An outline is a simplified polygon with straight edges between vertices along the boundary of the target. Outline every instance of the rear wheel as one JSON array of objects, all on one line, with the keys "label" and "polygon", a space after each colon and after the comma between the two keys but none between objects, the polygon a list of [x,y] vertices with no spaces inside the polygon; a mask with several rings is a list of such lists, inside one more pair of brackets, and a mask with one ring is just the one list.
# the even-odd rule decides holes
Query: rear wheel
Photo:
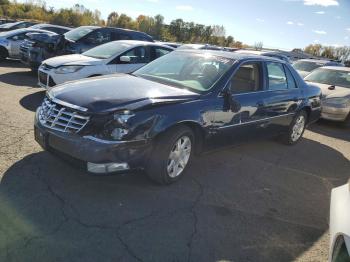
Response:
[{"label": "rear wheel", "polygon": [[300,111],[294,118],[292,122],[289,127],[287,134],[285,134],[283,138],[283,142],[289,145],[293,145],[297,143],[302,137],[306,127],[307,119],[307,115],[305,111]]},{"label": "rear wheel", "polygon": [[170,184],[178,180],[182,177],[190,162],[194,147],[194,135],[190,128],[183,126],[178,126],[161,135],[157,140],[151,156],[146,167],[146,172],[151,179],[160,184]]}]

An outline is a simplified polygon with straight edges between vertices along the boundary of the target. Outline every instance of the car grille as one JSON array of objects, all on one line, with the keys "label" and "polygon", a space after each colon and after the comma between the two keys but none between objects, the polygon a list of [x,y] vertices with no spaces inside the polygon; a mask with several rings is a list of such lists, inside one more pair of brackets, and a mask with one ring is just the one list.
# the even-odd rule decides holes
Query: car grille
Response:
[{"label": "car grille", "polygon": [[52,78],[52,77],[45,73],[46,72],[39,71],[39,75],[38,73],[39,78],[39,82],[44,85],[50,87],[52,87],[56,85],[56,84]]},{"label": "car grille", "polygon": [[89,121],[89,116],[82,115],[73,109],[69,108],[53,102],[49,99],[45,98],[39,110],[39,115],[38,115],[40,123],[44,126],[51,129],[68,133],[77,133],[84,128]]}]

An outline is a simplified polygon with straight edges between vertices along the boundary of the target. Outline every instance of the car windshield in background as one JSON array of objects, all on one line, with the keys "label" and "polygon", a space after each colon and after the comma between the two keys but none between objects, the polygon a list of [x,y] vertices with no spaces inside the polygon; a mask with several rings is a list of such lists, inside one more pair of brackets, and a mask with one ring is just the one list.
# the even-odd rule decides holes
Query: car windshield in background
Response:
[{"label": "car windshield in background", "polygon": [[107,59],[112,57],[113,56],[122,52],[127,51],[127,50],[131,45],[126,43],[112,42],[95,47],[83,53],[83,55],[95,58],[103,59]]},{"label": "car windshield in background", "polygon": [[324,84],[339,86],[347,88],[350,88],[350,71],[333,70],[331,69],[321,68],[316,70],[306,77],[305,80],[306,81]]},{"label": "car windshield in background", "polygon": [[296,70],[310,72],[319,67],[324,66],[324,64],[322,63],[313,62],[305,61],[300,61],[295,63],[294,62],[293,66]]},{"label": "car windshield in background", "polygon": [[234,60],[218,56],[207,54],[198,54],[182,52],[173,52],[158,59],[135,72],[134,75],[140,77],[156,82],[179,88],[184,88],[199,93],[204,93],[211,89],[212,87],[233,64]]},{"label": "car windshield in background", "polygon": [[75,29],[74,29],[64,34],[66,39],[73,41],[76,41],[85,36],[91,32],[98,27],[80,27]]}]

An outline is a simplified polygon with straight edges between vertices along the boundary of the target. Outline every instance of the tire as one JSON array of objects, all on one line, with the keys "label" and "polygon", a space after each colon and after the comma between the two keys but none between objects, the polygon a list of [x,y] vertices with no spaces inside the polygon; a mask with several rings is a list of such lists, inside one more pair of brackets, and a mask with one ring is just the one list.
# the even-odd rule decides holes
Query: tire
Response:
[{"label": "tire", "polygon": [[[183,176],[189,165],[194,151],[194,134],[191,129],[185,126],[179,126],[171,129],[162,135],[156,140],[155,145],[146,167],[146,172],[150,178],[158,184],[165,185],[173,183],[180,179]],[[184,147],[179,152],[179,144]]]},{"label": "tire", "polygon": [[1,47],[0,50],[0,61],[4,61],[8,56],[8,52],[5,48]]},{"label": "tire", "polygon": [[343,123],[343,127],[348,128],[350,128],[350,112],[349,114]]},{"label": "tire", "polygon": [[293,145],[297,143],[302,137],[306,127],[307,121],[307,114],[305,111],[301,111],[297,114],[296,114],[294,118],[289,127],[288,131],[282,138],[284,143],[288,145]]}]

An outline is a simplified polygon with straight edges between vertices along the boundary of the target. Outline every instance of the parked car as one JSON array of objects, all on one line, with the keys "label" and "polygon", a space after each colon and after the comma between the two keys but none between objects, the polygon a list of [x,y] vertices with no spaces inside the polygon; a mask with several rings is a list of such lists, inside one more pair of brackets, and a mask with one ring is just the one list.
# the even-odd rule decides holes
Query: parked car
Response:
[{"label": "parked car", "polygon": [[306,59],[301,59],[294,63],[293,62],[293,66],[297,71],[303,78],[307,76],[309,74],[314,70],[320,67],[329,66],[345,66],[340,63],[332,61],[326,60]]},{"label": "parked car", "polygon": [[174,182],[182,177],[195,152],[200,152],[215,139],[232,139],[239,143],[247,139],[281,135],[286,144],[296,144],[302,136],[306,125],[317,120],[320,114],[320,100],[321,92],[318,87],[308,86],[290,65],[280,60],[261,56],[246,56],[228,52],[200,50],[177,50],[152,62],[131,74],[119,74],[71,82],[49,89],[43,103],[37,110],[35,120],[35,139],[45,149],[74,159],[82,164],[91,173],[106,173],[139,168],[145,169],[148,175],[158,183],[167,184]]},{"label": "parked car", "polygon": [[173,48],[155,43],[149,42],[130,40],[122,40],[118,41],[115,41],[98,46],[87,51],[82,54],[75,54],[56,57],[46,60],[43,63],[40,67],[38,73],[39,85],[45,88],[51,87],[66,82],[94,76],[98,76],[116,73],[130,73],[135,71],[150,62],[174,50]]},{"label": "parked car", "polygon": [[31,33],[27,34],[28,38],[24,40],[24,41],[20,46],[20,58],[22,63],[29,67],[34,71],[37,71],[38,67],[39,67],[41,58],[38,57],[45,55],[46,49],[41,48],[45,42],[45,47],[50,51],[56,48],[55,43],[60,42],[56,39],[61,39],[63,34],[73,29],[71,28],[62,26],[47,24],[38,24],[33,26],[29,27],[29,29],[39,29],[48,31],[53,33]]},{"label": "parked car", "polygon": [[169,46],[173,48],[177,48],[181,46],[182,45],[181,43],[173,42],[166,42],[158,41],[155,43],[159,44]]},{"label": "parked car", "polygon": [[0,25],[6,24],[9,23],[13,23],[17,21],[13,19],[9,19],[3,18],[1,19],[0,20]]},{"label": "parked car", "polygon": [[73,28],[58,25],[46,24],[38,24],[28,27],[31,29],[39,29],[48,31],[53,32],[57,34],[64,34],[69,31],[73,29]]},{"label": "parked car", "polygon": [[331,194],[330,215],[330,243],[329,262],[350,262],[350,208],[350,180],[347,184],[333,189]]},{"label": "parked car", "polygon": [[180,49],[187,49],[204,50],[223,50],[223,48],[218,46],[206,44],[184,44],[177,48]]},{"label": "parked car", "polygon": [[18,22],[8,23],[0,25],[0,32],[9,31],[19,29],[27,28],[36,24],[38,23],[26,21],[20,21]]},{"label": "parked car", "polygon": [[250,50],[240,49],[242,50],[237,50],[234,52],[243,53],[241,54],[261,55],[276,58],[286,62],[290,64],[292,64],[291,63],[290,59],[286,56],[277,52],[269,51],[262,51]]},{"label": "parked car", "polygon": [[339,121],[343,122],[350,126],[350,68],[344,67],[339,67],[330,66],[326,67],[322,67],[315,70],[312,73],[305,77],[305,81],[321,88],[323,96],[322,97],[322,112],[321,117],[328,120]]},{"label": "parked car", "polygon": [[146,34],[141,32],[124,29],[93,26],[81,26],[66,33],[61,37],[54,36],[50,35],[44,36],[43,35],[30,37],[31,42],[30,46],[23,46],[23,50],[24,62],[35,71],[44,60],[57,56],[69,54],[79,54],[99,45],[117,40],[135,40],[153,42],[153,38]]},{"label": "parked car", "polygon": [[17,59],[20,58],[20,46],[27,37],[28,32],[29,33],[40,32],[50,33],[47,31],[37,29],[33,29],[23,28],[25,29],[20,29],[14,30],[7,32],[1,32],[0,35],[0,61],[5,59],[8,58],[13,58]]}]

